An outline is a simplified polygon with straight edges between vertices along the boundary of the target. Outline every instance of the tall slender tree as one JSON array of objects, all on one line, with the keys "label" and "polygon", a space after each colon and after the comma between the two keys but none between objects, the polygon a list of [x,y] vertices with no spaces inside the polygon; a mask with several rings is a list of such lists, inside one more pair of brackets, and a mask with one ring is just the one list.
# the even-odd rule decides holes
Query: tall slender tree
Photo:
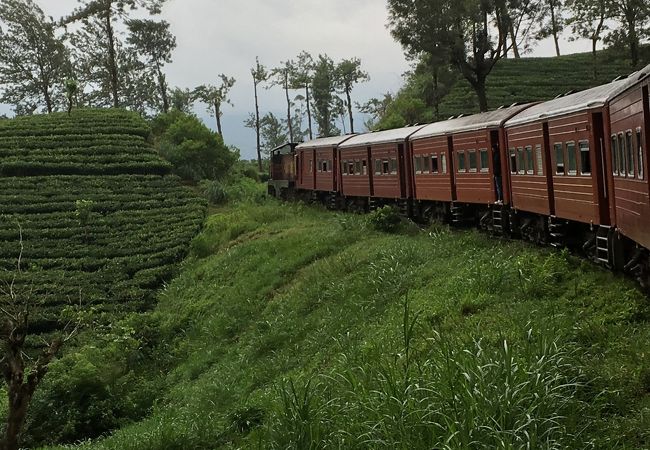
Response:
[{"label": "tall slender tree", "polygon": [[312,57],[307,51],[302,51],[297,58],[290,76],[290,83],[293,89],[304,89],[304,101],[306,106],[306,110],[308,122],[308,130],[309,140],[313,139],[313,133],[311,107],[311,97],[310,93],[311,89],[311,85],[313,78],[313,70],[314,62]]},{"label": "tall slender tree", "polygon": [[613,43],[623,43],[628,47],[632,64],[635,68],[639,65],[640,55],[639,53],[641,37],[646,34],[650,37],[650,2],[647,0],[611,0],[611,16],[620,24],[619,28],[610,34],[609,41]]},{"label": "tall slender tree", "polygon": [[96,29],[101,30],[101,35],[97,36],[96,46],[104,48],[106,56],[106,63],[112,99],[112,104],[115,108],[120,106],[120,69],[118,59],[117,40],[115,24],[117,20],[125,20],[128,16],[128,11],[143,8],[147,9],[150,14],[159,14],[166,0],[80,0],[83,5],[74,10],[72,14],[64,18],[61,22],[65,25],[81,21],[85,26],[94,23]]},{"label": "tall slender tree", "polygon": [[269,87],[278,86],[284,89],[287,106],[287,115],[286,120],[289,130],[289,137],[292,143],[294,140],[294,134],[292,116],[292,111],[293,103],[290,98],[289,91],[292,87],[290,83],[290,76],[295,70],[293,61],[289,60],[290,61],[281,62],[280,66],[271,70],[270,75],[270,83]]},{"label": "tall slender tree", "polygon": [[560,36],[566,24],[565,17],[564,18],[565,9],[564,0],[541,0],[540,5],[540,10],[541,26],[537,35],[539,39],[544,39],[550,36],[553,38],[557,57],[561,55],[561,52],[559,42]]},{"label": "tall slender tree", "polygon": [[254,124],[254,128],[256,132],[256,146],[258,162],[258,166],[260,173],[263,169],[262,164],[262,153],[260,129],[261,127],[259,107],[259,102],[258,89],[260,85],[268,80],[269,74],[265,66],[259,62],[259,57],[256,57],[256,65],[251,70],[251,75],[253,79],[255,105]]},{"label": "tall slender tree", "polygon": [[3,87],[0,102],[13,104],[17,113],[30,113],[41,107],[49,113],[55,110],[59,102],[61,106],[65,103],[62,86],[68,71],[68,57],[64,44],[55,34],[56,26],[51,19],[46,18],[41,8],[31,0],[1,0],[0,5],[0,22],[4,24],[4,29],[0,27],[0,83]]},{"label": "tall slender tree", "polygon": [[335,92],[336,86],[335,73],[336,67],[332,59],[325,54],[319,56],[315,63],[313,82],[312,81],[314,114],[319,130],[320,137],[328,137],[336,133],[336,128],[333,122],[334,116],[332,111],[335,106],[336,97]]},{"label": "tall slender tree", "polygon": [[194,97],[204,103],[208,105],[208,111],[216,117],[217,131],[223,138],[221,119],[223,114],[222,109],[223,103],[232,104],[228,96],[231,89],[234,85],[236,81],[234,78],[222,74],[219,75],[220,83],[218,86],[208,85],[202,85],[197,87],[194,91]]},{"label": "tall slender tree", "polygon": [[589,39],[592,44],[593,74],[593,79],[597,78],[598,63],[597,62],[597,46],[599,41],[602,40],[603,34],[608,29],[607,20],[611,13],[611,0],[567,0],[566,7],[572,13],[567,23],[571,28],[573,34],[570,39],[575,40],[579,38]]},{"label": "tall slender tree", "polygon": [[163,68],[166,63],[171,63],[171,56],[172,52],[176,47],[176,38],[170,31],[170,24],[165,21],[156,21],[148,19],[131,19],[126,22],[130,33],[127,39],[127,43],[131,45],[139,55],[145,59],[146,66],[150,68],[154,73],[162,103],[162,111],[166,113],[170,110],[169,90]]},{"label": "tall slender tree", "polygon": [[351,92],[355,84],[368,81],[370,78],[368,74],[361,69],[361,61],[357,58],[351,59],[344,59],[337,65],[335,74],[338,93],[344,94],[346,98],[345,106],[347,106],[350,126],[350,132],[354,134],[354,124],[352,106]]}]

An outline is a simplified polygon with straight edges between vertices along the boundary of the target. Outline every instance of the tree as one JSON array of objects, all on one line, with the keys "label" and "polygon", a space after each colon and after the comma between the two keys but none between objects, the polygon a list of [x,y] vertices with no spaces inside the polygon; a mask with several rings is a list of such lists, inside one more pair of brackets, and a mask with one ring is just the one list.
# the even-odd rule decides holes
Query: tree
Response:
[{"label": "tree", "polygon": [[319,55],[318,59],[315,63],[314,68],[314,74],[312,84],[313,102],[315,119],[319,129],[319,133],[320,137],[327,137],[331,136],[335,133],[336,127],[334,127],[332,109],[334,108],[336,99],[335,92],[336,85],[335,80],[335,65],[331,58],[326,55]]},{"label": "tree", "polygon": [[63,43],[55,34],[56,27],[54,22],[46,18],[42,9],[31,0],[1,0],[0,5],[0,22],[4,23],[5,29],[0,28],[0,85],[4,85],[0,102],[14,104],[17,112],[31,112],[42,106],[49,113],[53,112],[63,97],[61,88],[67,72],[68,64],[67,52]]},{"label": "tree", "polygon": [[348,109],[348,113],[350,124],[350,132],[354,134],[354,123],[353,118],[351,92],[355,84],[363,82],[369,81],[370,77],[367,73],[361,70],[361,61],[357,58],[345,59],[338,64],[336,68],[336,80],[338,91],[346,96],[346,105]]},{"label": "tree", "polygon": [[[535,26],[539,21],[539,12],[540,0],[495,0],[496,12],[496,25],[502,27],[501,35],[503,40],[502,44],[503,56],[508,57],[509,50],[512,49],[515,58],[520,58],[522,53],[530,52],[531,42],[534,37],[532,32]],[[510,44],[507,43],[510,38]]]},{"label": "tree", "polygon": [[552,35],[554,42],[557,57],[561,55],[559,43],[559,37],[564,28],[566,23],[564,17],[564,4],[563,0],[541,0],[540,5],[540,13],[541,24],[540,29],[537,34],[538,39],[544,39]]},{"label": "tree", "polygon": [[261,134],[264,154],[268,156],[271,150],[286,143],[289,137],[288,135],[287,128],[272,112],[268,112],[261,120]]},{"label": "tree", "polygon": [[591,40],[592,44],[593,70],[593,78],[597,79],[597,44],[602,39],[602,35],[608,28],[606,21],[609,17],[611,9],[610,0],[568,0],[566,5],[572,16],[568,19],[567,24],[571,26],[574,36],[570,37],[573,41],[579,37]]},{"label": "tree", "polygon": [[364,124],[368,130],[374,130],[378,121],[386,115],[387,109],[394,99],[393,95],[389,92],[385,93],[381,99],[377,98],[372,98],[365,103],[361,104],[357,103],[356,105],[358,110],[365,114],[371,115],[370,117]]},{"label": "tree", "polygon": [[146,9],[153,15],[160,13],[165,0],[80,0],[83,5],[75,9],[72,14],[62,20],[62,24],[68,24],[81,21],[85,27],[92,26],[94,30],[89,34],[96,36],[95,43],[96,47],[103,48],[106,59],[106,65],[113,107],[120,107],[120,72],[118,60],[117,40],[114,20],[128,18],[128,9],[133,10],[141,7]]},{"label": "tree", "polygon": [[290,142],[294,142],[294,132],[292,124],[293,124],[291,112],[292,112],[293,103],[290,98],[289,91],[292,87],[290,83],[290,74],[294,72],[295,70],[293,61],[289,60],[281,63],[279,67],[272,69],[270,73],[270,83],[269,88],[275,86],[280,86],[285,92],[285,96],[287,104],[287,115],[286,122],[288,125]]},{"label": "tree", "polygon": [[75,98],[77,94],[78,90],[78,83],[73,79],[67,79],[65,83],[66,95],[68,106],[67,111],[69,116],[72,111]]},{"label": "tree", "polygon": [[258,161],[258,166],[260,173],[263,170],[261,152],[261,140],[260,129],[261,125],[260,120],[259,106],[258,89],[259,85],[267,81],[269,76],[268,72],[264,66],[260,64],[258,56],[256,58],[256,65],[251,70],[251,74],[253,79],[255,104],[255,126],[254,128],[256,132],[256,146]]},{"label": "tree", "polygon": [[225,103],[232,105],[232,104],[228,96],[229,92],[234,85],[236,81],[234,78],[221,74],[219,77],[221,81],[220,86],[206,85],[198,86],[194,91],[194,98],[195,98],[208,105],[208,111],[216,117],[217,131],[223,138],[221,119],[223,114],[222,109],[222,104]]},{"label": "tree", "polygon": [[610,35],[608,40],[612,43],[625,43],[629,50],[631,60],[633,67],[637,67],[639,63],[639,53],[640,41],[643,35],[650,32],[647,28],[648,22],[650,19],[650,5],[647,0],[611,0],[611,14],[614,19],[620,23],[621,27]]},{"label": "tree", "polygon": [[488,107],[486,88],[486,79],[498,61],[502,58],[504,41],[503,36],[505,27],[499,22],[495,30],[492,24],[499,20],[495,0],[468,0],[464,1],[450,0],[389,0],[389,25],[392,35],[407,50],[407,55],[413,58],[428,53],[436,62],[447,58],[450,63],[456,66],[475,91],[477,95],[481,111],[486,111]]},{"label": "tree", "polygon": [[185,89],[177,87],[174,88],[169,91],[170,105],[171,108],[182,112],[188,114],[191,112],[193,105],[194,101],[192,91],[186,88]]},{"label": "tree", "polygon": [[3,353],[0,362],[0,367],[6,386],[8,401],[8,408],[5,429],[0,444],[0,450],[16,450],[20,448],[19,439],[34,393],[48,372],[50,365],[66,342],[74,336],[78,328],[78,324],[72,327],[70,322],[48,342],[44,342],[39,356],[35,359],[26,357],[28,335],[30,330],[30,307],[33,303],[30,291],[22,292],[16,289],[16,279],[23,276],[22,265],[23,246],[22,231],[19,224],[19,239],[20,250],[17,260],[17,266],[12,279],[4,288],[0,288],[0,336],[3,346]]},{"label": "tree", "polygon": [[332,113],[334,118],[340,118],[342,126],[343,134],[347,134],[346,125],[346,115],[348,111],[347,103],[339,97],[334,97],[334,104],[332,109]]},{"label": "tree", "polygon": [[165,114],[169,111],[170,107],[166,77],[162,70],[163,66],[167,63],[171,63],[171,53],[176,47],[176,39],[170,31],[170,24],[165,21],[155,21],[147,19],[131,19],[126,22],[130,33],[127,42],[134,47],[136,53],[145,58],[146,65],[155,71],[155,76],[162,101],[162,110]]},{"label": "tree", "polygon": [[311,100],[310,91],[313,78],[313,68],[314,64],[312,56],[307,51],[302,51],[298,56],[296,61],[290,74],[290,84],[293,89],[304,89],[305,95],[302,100],[305,102],[308,122],[308,130],[309,140],[313,139],[313,133],[311,109]]}]

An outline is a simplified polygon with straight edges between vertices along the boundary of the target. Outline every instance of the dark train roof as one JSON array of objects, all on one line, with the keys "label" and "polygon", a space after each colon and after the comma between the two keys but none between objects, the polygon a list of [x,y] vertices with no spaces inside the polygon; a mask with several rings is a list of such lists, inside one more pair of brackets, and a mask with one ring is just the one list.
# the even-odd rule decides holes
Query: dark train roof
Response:
[{"label": "dark train roof", "polygon": [[421,126],[415,126],[400,128],[357,135],[347,141],[338,147],[343,148],[348,148],[362,146],[373,145],[385,143],[394,143],[404,141],[410,137],[415,132],[421,129],[424,126],[420,125]]},{"label": "dark train roof", "polygon": [[411,140],[414,140],[445,135],[455,133],[500,127],[509,119],[518,113],[532,106],[534,104],[525,104],[523,105],[516,105],[487,112],[433,123],[426,126],[411,136]]},{"label": "dark train roof", "polygon": [[339,145],[347,140],[351,138],[356,135],[350,134],[351,135],[336,136],[324,138],[319,138],[303,143],[299,144],[295,149],[310,149],[328,147],[335,147]]},{"label": "dark train roof", "polygon": [[626,78],[614,81],[610,83],[585,90],[538,104],[522,112],[506,122],[507,127],[525,124],[587,110],[602,107],[615,97],[633,86],[641,80],[650,75],[650,64],[643,69],[630,75]]}]

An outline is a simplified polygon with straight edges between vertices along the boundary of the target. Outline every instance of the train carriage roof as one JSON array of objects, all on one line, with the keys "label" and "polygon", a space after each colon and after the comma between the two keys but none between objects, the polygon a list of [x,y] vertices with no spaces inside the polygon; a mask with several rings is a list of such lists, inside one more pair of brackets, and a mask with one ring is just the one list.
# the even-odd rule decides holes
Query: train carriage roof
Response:
[{"label": "train carriage roof", "polygon": [[500,127],[510,118],[533,105],[531,104],[525,104],[523,105],[515,105],[487,112],[447,120],[433,123],[426,126],[411,136],[411,140],[414,140],[445,135],[455,133]]},{"label": "train carriage roof", "polygon": [[625,78],[606,84],[544,102],[536,105],[522,112],[506,122],[506,127],[516,126],[538,121],[605,106],[610,101],[643,79],[650,75],[650,64],[643,69]]},{"label": "train carriage roof", "polygon": [[368,133],[357,135],[343,143],[340,147],[341,149],[346,148],[365,146],[387,143],[396,143],[404,141],[410,137],[415,132],[421,129],[424,125],[420,125],[381,131]]},{"label": "train carriage roof", "polygon": [[299,144],[296,148],[297,150],[304,149],[312,149],[319,148],[334,147],[338,146],[342,143],[355,136],[356,135],[350,134],[349,135],[337,136],[323,138],[319,138],[303,143]]}]

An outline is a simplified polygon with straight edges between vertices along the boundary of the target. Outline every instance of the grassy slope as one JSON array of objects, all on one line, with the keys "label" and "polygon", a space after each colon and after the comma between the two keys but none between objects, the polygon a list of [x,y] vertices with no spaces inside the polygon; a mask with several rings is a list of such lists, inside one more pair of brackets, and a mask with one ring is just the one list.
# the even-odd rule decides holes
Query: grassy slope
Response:
[{"label": "grassy slope", "polygon": [[[580,53],[558,57],[538,58],[505,59],[500,61],[489,76],[487,84],[488,102],[491,109],[517,102],[521,103],[548,100],[572,90],[582,90],[609,82],[620,75],[628,75],[632,70],[625,51],[616,49],[610,49],[597,52],[598,65],[597,76],[593,77],[592,53]],[[478,103],[473,90],[464,79],[456,83],[449,94],[440,102],[441,117],[478,112]],[[650,46],[643,47],[641,64],[650,63]]]},{"label": "grassy slope", "polygon": [[[515,433],[498,437],[482,435],[494,416],[482,417],[483,412],[503,413],[503,394],[516,400],[518,389],[535,378],[531,354],[537,355],[539,373],[556,376],[556,384],[570,373],[584,382],[576,391],[562,393],[568,397],[567,420],[548,436],[571,446],[638,448],[648,445],[648,391],[650,387],[650,335],[648,301],[631,283],[574,257],[516,242],[504,242],[473,231],[449,231],[443,228],[389,235],[367,230],[364,218],[274,202],[263,205],[227,207],[210,216],[206,230],[194,241],[194,257],[187,261],[181,274],[161,293],[159,307],[128,332],[130,340],[148,345],[117,344],[110,363],[96,348],[81,351],[86,365],[102,369],[106,364],[148,367],[148,375],[161,393],[148,418],[119,430],[111,436],[82,447],[103,449],[264,448],[337,448],[434,448],[436,433],[443,435],[449,430],[423,430],[417,406],[437,401],[448,405],[436,413],[455,407],[454,397],[435,384],[440,361],[453,352],[456,360],[473,359],[487,395],[470,415],[463,404],[458,434],[471,433],[488,448],[503,439],[516,445]],[[504,338],[526,383],[520,385],[496,372]],[[412,310],[420,311],[409,346],[412,369],[405,370],[403,297],[407,296]],[[571,357],[562,363],[548,365],[539,355],[544,339],[551,339]],[[415,401],[421,394],[414,386],[431,382],[440,392],[438,400]],[[534,421],[549,418],[550,411],[530,409]],[[296,380],[296,396],[283,379]],[[583,433],[571,438],[562,435],[584,428]],[[549,398],[551,391],[523,403]],[[463,370],[454,372],[457,380],[464,380]],[[483,351],[476,351],[476,339],[481,339]]]}]

